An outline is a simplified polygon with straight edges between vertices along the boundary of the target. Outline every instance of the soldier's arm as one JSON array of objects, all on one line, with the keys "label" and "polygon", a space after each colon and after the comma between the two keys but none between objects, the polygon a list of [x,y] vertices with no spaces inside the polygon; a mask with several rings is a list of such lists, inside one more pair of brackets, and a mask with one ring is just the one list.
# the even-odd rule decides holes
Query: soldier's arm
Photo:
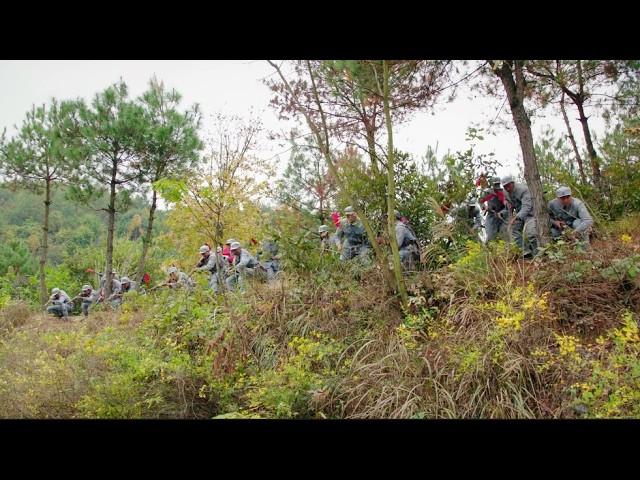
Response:
[{"label": "soldier's arm", "polygon": [[553,207],[553,200],[548,203],[547,208],[551,225],[556,227],[559,228],[560,226],[557,219],[557,214],[554,208]]},{"label": "soldier's arm", "polygon": [[593,225],[593,219],[587,209],[584,203],[581,202],[578,206],[578,218],[583,221],[579,227],[574,230],[577,232],[582,232],[586,230]]},{"label": "soldier's arm", "polygon": [[521,201],[521,208],[516,216],[521,220],[523,220],[532,212],[533,208],[531,195],[528,188],[523,195]]},{"label": "soldier's arm", "polygon": [[250,260],[250,257],[245,252],[241,252],[240,259],[238,263],[236,265],[237,268],[242,268],[246,267]]},{"label": "soldier's arm", "polygon": [[406,233],[405,229],[398,225],[396,227],[396,239],[398,247],[399,249],[402,244],[403,244]]}]

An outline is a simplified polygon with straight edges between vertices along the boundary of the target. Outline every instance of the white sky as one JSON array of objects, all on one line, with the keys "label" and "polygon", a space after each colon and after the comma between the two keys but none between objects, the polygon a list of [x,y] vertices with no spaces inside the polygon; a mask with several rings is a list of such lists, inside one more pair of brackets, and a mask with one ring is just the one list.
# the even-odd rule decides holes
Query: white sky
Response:
[{"label": "white sky", "polygon": [[[7,135],[13,135],[13,124],[20,124],[31,105],[46,102],[52,97],[63,99],[82,97],[89,100],[97,93],[122,77],[129,87],[131,97],[136,97],[146,89],[148,80],[155,74],[169,87],[177,90],[183,95],[183,107],[198,102],[203,112],[203,124],[206,130],[210,115],[216,112],[246,116],[252,110],[261,118],[266,129],[279,132],[288,130],[289,125],[277,119],[276,112],[268,105],[271,93],[261,80],[273,72],[270,66],[263,60],[209,61],[144,61],[98,60],[48,61],[0,61],[0,131],[7,126]],[[396,147],[419,157],[423,155],[429,145],[438,147],[438,155],[468,148],[465,138],[466,128],[473,124],[485,126],[495,117],[502,104],[501,100],[478,97],[471,101],[468,90],[461,90],[456,101],[438,107],[434,115],[428,112],[417,113],[411,121],[397,127],[394,131]],[[512,129],[500,131],[496,136],[488,136],[478,145],[478,153],[493,152],[507,166],[497,171],[499,175],[511,172],[515,174],[521,157],[517,133]],[[549,123],[558,132],[564,132],[564,125],[559,114],[543,119],[533,119],[534,137]],[[257,154],[264,158],[273,158],[285,149],[275,141],[267,139],[265,134]],[[597,134],[604,132],[604,122],[594,115],[590,120],[591,129]],[[569,113],[576,138],[582,140],[579,122],[569,107]],[[508,105],[502,107],[501,116],[510,116]],[[287,151],[279,157],[285,163],[289,155]]]}]

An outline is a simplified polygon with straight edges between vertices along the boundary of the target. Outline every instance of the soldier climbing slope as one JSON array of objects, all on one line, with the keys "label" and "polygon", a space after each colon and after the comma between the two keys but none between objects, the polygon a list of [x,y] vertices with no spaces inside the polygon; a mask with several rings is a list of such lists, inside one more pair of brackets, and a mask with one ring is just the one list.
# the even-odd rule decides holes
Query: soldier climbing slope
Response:
[{"label": "soldier climbing slope", "polygon": [[367,256],[369,252],[369,245],[365,229],[361,221],[359,220],[355,211],[350,205],[345,209],[346,221],[340,221],[340,227],[336,234],[337,238],[341,241],[341,260],[344,261],[353,259],[357,257],[363,258]]},{"label": "soldier climbing slope", "polygon": [[78,298],[81,302],[82,313],[84,317],[88,317],[89,309],[91,305],[97,303],[99,296],[99,291],[93,289],[91,285],[85,284],[82,288],[81,292],[71,300],[74,301]]},{"label": "soldier climbing slope", "polygon": [[229,290],[233,290],[237,285],[243,292],[246,278],[255,276],[259,267],[259,263],[246,249],[242,248],[240,242],[235,242],[231,244],[231,252],[234,257],[234,262],[232,267],[231,274],[226,280],[226,285]]},{"label": "soldier climbing slope", "polygon": [[189,276],[196,271],[206,271],[210,272],[209,287],[216,293],[221,293],[224,289],[224,276],[226,272],[226,263],[221,253],[212,254],[208,245],[202,245],[199,250],[201,256],[200,260]]},{"label": "soldier climbing slope", "polygon": [[129,279],[128,277],[124,276],[120,280],[121,288],[116,292],[112,293],[108,300],[110,301],[113,308],[117,307],[122,304],[125,294],[129,292],[137,290],[137,284]]},{"label": "soldier climbing slope", "polygon": [[524,258],[533,258],[537,253],[538,244],[537,237],[537,230],[533,210],[533,205],[532,198],[527,185],[522,183],[516,183],[515,179],[512,175],[508,175],[502,178],[502,183],[509,196],[508,198],[515,213],[509,222],[516,245],[522,250]]}]

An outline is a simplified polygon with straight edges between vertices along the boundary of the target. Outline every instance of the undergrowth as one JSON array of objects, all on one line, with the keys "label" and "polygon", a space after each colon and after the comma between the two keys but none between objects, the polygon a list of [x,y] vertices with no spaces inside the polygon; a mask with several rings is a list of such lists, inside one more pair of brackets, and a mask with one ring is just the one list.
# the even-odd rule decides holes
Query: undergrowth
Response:
[{"label": "undergrowth", "polygon": [[403,313],[396,298],[383,287],[382,274],[375,265],[351,267],[329,262],[321,269],[309,272],[290,269],[274,284],[254,284],[246,294],[216,297],[201,288],[192,294],[164,292],[128,296],[120,312],[97,308],[86,320],[75,316],[70,323],[48,317],[1,289],[0,299],[0,417],[9,418],[510,418],[639,417],[640,409],[640,341],[638,330],[640,303],[640,228],[637,217],[608,227],[588,250],[568,243],[554,243],[534,262],[526,262],[501,241],[485,247],[470,241],[452,263],[407,276],[411,307]]}]

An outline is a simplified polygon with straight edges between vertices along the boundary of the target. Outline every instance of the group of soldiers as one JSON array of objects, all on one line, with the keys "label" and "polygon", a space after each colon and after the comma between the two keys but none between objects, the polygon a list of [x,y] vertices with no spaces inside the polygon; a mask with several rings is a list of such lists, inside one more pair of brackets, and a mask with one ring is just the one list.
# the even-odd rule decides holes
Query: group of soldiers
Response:
[{"label": "group of soldiers", "polygon": [[224,248],[218,246],[214,253],[208,244],[200,246],[199,252],[201,259],[188,276],[180,272],[185,278],[189,278],[196,271],[206,272],[210,273],[209,286],[216,293],[220,293],[225,290],[233,291],[237,288],[243,292],[245,280],[249,278],[260,277],[270,281],[274,280],[280,270],[280,262],[279,249],[275,242],[269,239],[263,241],[260,249],[255,257],[238,242],[233,239],[228,239]]},{"label": "group of soldiers", "polygon": [[[455,220],[460,222],[472,233],[476,234],[484,227],[487,242],[500,238],[514,242],[522,251],[524,258],[533,258],[538,252],[537,230],[531,195],[526,184],[516,182],[512,174],[502,178],[492,177],[490,183],[483,179],[487,188],[479,199],[474,197],[452,212]],[[148,291],[164,287],[191,291],[195,285],[192,275],[197,272],[209,273],[208,285],[216,294],[225,291],[244,290],[245,281],[249,278],[259,278],[274,281],[280,271],[280,259],[278,246],[273,240],[265,239],[255,257],[236,240],[228,239],[224,247],[217,247],[215,253],[207,243],[199,248],[200,260],[188,275],[174,266],[167,268],[167,280]],[[321,254],[339,254],[342,262],[354,260],[368,261],[371,248],[367,234],[353,207],[349,206],[344,211],[346,219],[341,221],[336,219],[336,231],[330,234],[328,225],[320,225],[318,229]],[[116,271],[112,271],[110,277],[112,294],[105,299],[106,275],[99,273],[100,287],[96,291],[87,283],[78,295],[72,299],[64,290],[55,287],[47,304],[47,311],[60,317],[68,318],[76,300],[80,300],[82,313],[86,318],[92,305],[107,301],[113,309],[121,305],[125,293],[137,290],[137,284],[125,276],[118,280]],[[566,234],[588,243],[593,223],[593,219],[582,201],[573,197],[569,187],[563,186],[556,190],[556,198],[548,203],[552,238],[558,238]],[[418,240],[406,217],[395,211],[395,233],[402,267],[406,270],[419,261],[419,247]]]},{"label": "group of soldiers", "polygon": [[105,274],[98,273],[100,286],[98,290],[94,290],[92,286],[88,284],[83,285],[80,293],[72,298],[63,290],[59,288],[53,288],[49,299],[45,305],[47,312],[68,320],[69,314],[73,309],[75,300],[80,301],[82,314],[87,318],[90,306],[107,301],[113,309],[122,304],[124,294],[128,292],[137,290],[137,284],[126,276],[117,279],[117,273],[114,269],[110,274],[111,288],[111,293],[109,297],[105,298],[105,285],[107,281]]},{"label": "group of soldiers", "polygon": [[[322,225],[317,229],[320,237],[321,252],[340,252],[340,261],[348,261],[354,259],[358,259],[366,262],[370,252],[370,244],[365,229],[352,206],[347,206],[344,211],[346,220],[339,223],[334,234],[330,235],[328,225]],[[401,264],[406,268],[414,264],[418,259],[419,253],[418,240],[406,217],[395,211],[395,232]]]},{"label": "group of soldiers", "polygon": [[[477,231],[484,226],[487,242],[500,238],[509,241],[511,237],[514,243],[522,250],[524,258],[532,258],[538,254],[538,240],[536,220],[534,216],[532,199],[528,186],[524,183],[516,182],[512,175],[507,175],[502,178],[492,177],[489,188],[484,191],[481,198],[477,201],[481,206],[485,219],[483,226],[480,209],[476,206],[476,199],[472,198],[468,203],[468,210],[458,217],[469,226],[470,230]],[[562,186],[555,191],[556,198],[548,203],[548,209],[552,239],[557,239],[565,235],[573,237],[577,240],[589,244],[593,224],[593,220],[584,202],[572,196],[571,188]]]},{"label": "group of soldiers", "polygon": [[[200,260],[188,275],[173,265],[167,269],[167,278],[164,282],[149,289],[150,292],[163,287],[192,291],[195,285],[192,275],[196,272],[210,273],[208,285],[216,293],[220,293],[224,290],[232,291],[236,289],[243,291],[245,279],[251,277],[261,277],[271,281],[275,279],[280,269],[278,250],[276,243],[268,239],[262,242],[262,247],[257,254],[257,258],[252,255],[234,239],[228,239],[224,248],[218,247],[214,253],[207,243],[199,248]],[[99,273],[100,288],[95,291],[90,284],[84,285],[78,295],[72,298],[63,290],[53,287],[50,299],[45,305],[47,312],[67,320],[76,300],[80,301],[82,313],[87,318],[91,306],[107,301],[114,309],[119,307],[122,303],[125,293],[138,290],[144,293],[144,288],[139,289],[137,283],[125,276],[119,279],[114,269],[110,276],[112,294],[105,299],[106,274]]]}]

